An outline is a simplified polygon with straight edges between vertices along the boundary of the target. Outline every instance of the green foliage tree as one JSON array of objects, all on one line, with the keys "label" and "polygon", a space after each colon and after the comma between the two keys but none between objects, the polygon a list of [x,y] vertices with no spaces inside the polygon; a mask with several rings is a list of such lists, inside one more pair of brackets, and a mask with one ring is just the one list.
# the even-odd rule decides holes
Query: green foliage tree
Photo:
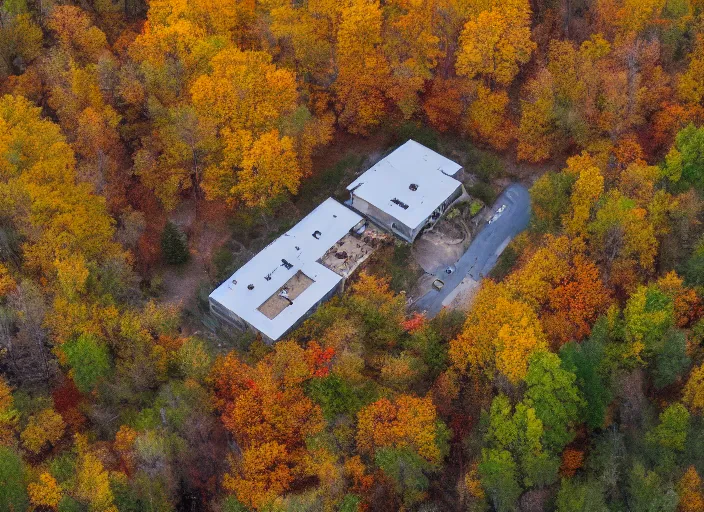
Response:
[{"label": "green foliage tree", "polygon": [[672,299],[655,285],[641,287],[632,294],[628,300],[624,313],[627,341],[641,345],[647,356],[656,353],[659,346],[669,328],[673,325],[674,317],[674,307]]},{"label": "green foliage tree", "polygon": [[586,403],[583,409],[585,422],[589,428],[596,429],[603,426],[607,407],[612,399],[608,378],[603,370],[603,363],[605,356],[604,345],[595,335],[581,343],[571,342],[563,346],[560,352],[560,356],[564,367],[575,373],[577,386]]},{"label": "green foliage tree", "polygon": [[317,379],[312,379],[308,384],[307,391],[312,400],[319,404],[323,411],[324,416],[329,420],[334,418],[342,414],[353,415],[360,409],[363,404],[357,391],[347,382],[335,373],[326,377]]},{"label": "green foliage tree", "polygon": [[84,393],[88,393],[92,391],[100,380],[106,378],[112,369],[112,365],[108,348],[93,335],[85,334],[63,344],[62,349],[65,354],[77,388]]},{"label": "green foliage tree", "polygon": [[166,224],[161,236],[161,248],[163,257],[167,264],[178,265],[186,263],[189,258],[189,254],[186,236],[173,222],[169,221]]},{"label": "green foliage tree", "polygon": [[558,454],[574,437],[574,428],[580,417],[580,411],[584,404],[576,383],[576,377],[574,373],[563,368],[559,357],[555,354],[547,352],[538,352],[531,357],[526,378],[527,389],[525,395],[525,404],[535,409],[536,415],[542,422],[544,427],[543,441],[546,448]]},{"label": "green foliage tree", "polygon": [[605,499],[603,487],[598,481],[591,479],[584,481],[574,478],[563,478],[558,493],[556,503],[556,508],[557,512],[608,512],[609,510]]},{"label": "green foliage tree", "polygon": [[19,453],[8,447],[0,447],[0,510],[11,512],[23,512],[29,509],[29,501],[26,489],[28,475],[26,466]]},{"label": "green foliage tree", "polygon": [[675,382],[683,375],[690,364],[691,360],[687,353],[687,344],[686,335],[682,331],[675,329],[670,329],[665,335],[658,348],[655,355],[652,372],[653,374],[653,382],[656,388],[661,389]]},{"label": "green foliage tree", "polygon": [[482,456],[482,461],[478,467],[482,485],[491,504],[497,512],[506,512],[513,511],[522,489],[518,482],[518,472],[516,462],[509,451],[498,449],[484,449]]},{"label": "green foliage tree", "polygon": [[339,508],[339,512],[357,512],[359,509],[361,503],[361,499],[356,495],[352,494],[348,494],[344,496]]},{"label": "green foliage tree", "polygon": [[666,170],[669,175],[681,175],[681,182],[685,185],[694,187],[700,192],[704,192],[704,126],[698,128],[690,124],[677,134],[674,147],[668,156],[668,160],[666,166]]},{"label": "green foliage tree", "polygon": [[659,424],[646,433],[645,440],[647,444],[651,446],[654,451],[652,457],[659,473],[666,476],[675,468],[677,456],[685,449],[688,435],[690,430],[690,414],[682,404],[678,403],[668,406],[659,416]]},{"label": "green foliage tree", "polygon": [[[505,450],[513,456],[523,485],[527,487],[548,485],[556,481],[559,464],[559,458],[544,449],[542,441],[544,434],[543,422],[537,417],[536,411],[522,402],[513,409],[508,398],[504,395],[499,395],[493,401],[490,409],[488,429],[485,438],[487,445],[493,450]],[[487,462],[486,455],[491,455],[490,451],[484,451],[482,462]]]},{"label": "green foliage tree", "polygon": [[698,242],[687,261],[683,265],[682,272],[685,282],[688,286],[693,286],[700,287],[704,286],[704,238],[701,238]]},{"label": "green foliage tree", "polygon": [[642,464],[636,463],[629,474],[627,487],[628,491],[628,503],[630,510],[636,510],[646,512],[675,512],[678,502],[678,497],[674,489],[670,485],[666,485],[656,473],[652,471],[647,471]]},{"label": "green foliage tree", "polygon": [[447,340],[443,340],[442,335],[430,326],[425,327],[412,333],[408,340],[404,342],[405,349],[422,360],[427,370],[426,378],[430,381],[434,380],[447,366],[448,355],[447,352]]},{"label": "green foliage tree", "polygon": [[378,450],[375,456],[375,463],[392,482],[397,493],[401,498],[405,507],[412,507],[424,499],[430,483],[426,474],[431,468],[430,464],[422,457],[409,448],[396,448],[389,447]]},{"label": "green foliage tree", "polygon": [[555,232],[561,228],[563,217],[570,211],[570,195],[576,178],[573,174],[548,172],[539,177],[530,189],[532,204],[532,214],[531,223],[532,229],[538,232]]}]

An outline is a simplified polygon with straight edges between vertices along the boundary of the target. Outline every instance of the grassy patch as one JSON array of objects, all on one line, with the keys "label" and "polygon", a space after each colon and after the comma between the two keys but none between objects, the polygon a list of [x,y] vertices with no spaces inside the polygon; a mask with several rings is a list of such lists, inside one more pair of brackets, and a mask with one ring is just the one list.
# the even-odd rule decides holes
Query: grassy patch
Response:
[{"label": "grassy patch", "polygon": [[363,155],[351,153],[345,156],[334,165],[304,180],[296,197],[296,203],[302,206],[309,205],[316,205],[323,199],[330,196],[335,196],[336,189],[345,181],[345,177],[352,174],[363,162],[365,158]]},{"label": "grassy patch", "polygon": [[477,215],[481,210],[483,208],[484,204],[481,200],[475,198],[471,202],[469,208],[469,212],[471,217],[473,217]]},{"label": "grassy patch", "polygon": [[397,292],[404,290],[409,291],[420,275],[420,270],[413,260],[411,252],[411,245],[406,243],[396,242],[394,246],[393,254],[388,265],[388,270],[391,277],[390,287]]},{"label": "grassy patch", "polygon": [[516,236],[505,249],[499,258],[495,266],[488,276],[498,281],[503,280],[513,269],[517,263],[520,256],[523,252],[528,243],[529,239],[527,233],[524,232]]},{"label": "grassy patch", "polygon": [[504,250],[498,260],[497,263],[488,276],[498,281],[503,280],[511,271],[517,262],[519,254],[510,244]]},{"label": "grassy patch", "polygon": [[396,130],[394,134],[394,142],[399,145],[405,143],[408,139],[412,139],[421,144],[435,151],[439,152],[440,142],[438,132],[428,126],[419,123],[407,122],[400,125]]},{"label": "grassy patch", "polygon": [[217,281],[222,281],[233,273],[236,268],[236,259],[231,249],[227,247],[219,247],[214,253],[212,257],[212,263],[215,269]]},{"label": "grassy patch", "polygon": [[488,182],[505,176],[505,168],[504,164],[500,158],[491,152],[481,150],[471,145],[467,151],[467,165],[466,167],[469,172],[474,173],[481,181]]}]

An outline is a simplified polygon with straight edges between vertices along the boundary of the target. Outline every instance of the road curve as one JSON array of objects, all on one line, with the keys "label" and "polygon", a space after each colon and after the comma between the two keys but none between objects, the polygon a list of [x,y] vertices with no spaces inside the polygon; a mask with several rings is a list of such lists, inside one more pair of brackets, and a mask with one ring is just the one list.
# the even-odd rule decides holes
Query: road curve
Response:
[{"label": "road curve", "polygon": [[425,312],[427,317],[432,318],[442,309],[442,303],[468,274],[474,280],[479,281],[492,270],[503,250],[513,238],[528,226],[530,219],[530,196],[528,191],[522,184],[512,184],[504,190],[492,207],[492,215],[505,205],[504,211],[494,222],[485,225],[455,265],[456,271],[447,276],[442,269],[437,272],[437,277],[443,280],[445,284],[440,291],[432,289],[413,303],[412,310]]}]

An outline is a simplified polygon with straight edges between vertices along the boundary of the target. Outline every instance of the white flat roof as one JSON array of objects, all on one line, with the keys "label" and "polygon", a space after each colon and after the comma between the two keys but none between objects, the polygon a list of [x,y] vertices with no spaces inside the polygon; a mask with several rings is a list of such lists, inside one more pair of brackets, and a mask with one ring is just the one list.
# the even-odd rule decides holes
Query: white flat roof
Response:
[{"label": "white flat roof", "polygon": [[[460,185],[459,181],[451,177],[460,170],[461,166],[413,140],[409,140],[360,176],[347,187],[348,192],[354,190],[354,195],[362,199],[414,229],[430,216],[434,210],[448,198]],[[392,201],[394,198],[408,208]],[[416,191],[410,189],[412,184],[416,185]]]},{"label": "white flat roof", "polygon": [[[227,280],[211,293],[210,297],[233,312],[272,340],[277,340],[341,281],[341,276],[317,262],[331,247],[361,221],[362,217],[336,201],[330,197],[286,233],[275,240],[239,269]],[[274,318],[270,319],[257,309],[299,271],[315,281]],[[286,267],[282,260],[286,260],[290,267]],[[253,289],[248,289],[248,285],[254,285]]]}]

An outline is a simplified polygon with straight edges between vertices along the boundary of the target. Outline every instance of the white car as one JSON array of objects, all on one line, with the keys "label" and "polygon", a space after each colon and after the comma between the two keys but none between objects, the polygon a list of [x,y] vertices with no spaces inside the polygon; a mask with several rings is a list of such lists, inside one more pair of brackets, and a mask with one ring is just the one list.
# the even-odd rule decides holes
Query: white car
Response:
[{"label": "white car", "polygon": [[488,224],[490,224],[495,221],[499,218],[506,208],[505,204],[499,208],[493,216],[489,219]]}]

